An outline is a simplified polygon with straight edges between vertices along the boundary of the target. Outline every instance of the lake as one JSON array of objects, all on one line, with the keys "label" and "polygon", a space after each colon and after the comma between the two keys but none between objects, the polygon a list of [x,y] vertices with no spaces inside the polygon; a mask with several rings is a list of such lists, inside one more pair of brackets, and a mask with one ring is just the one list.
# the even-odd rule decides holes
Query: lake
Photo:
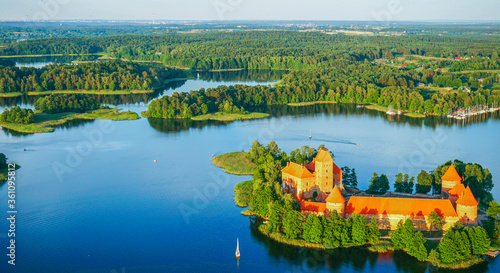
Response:
[{"label": "lake", "polygon": [[[178,120],[80,121],[58,128],[52,133],[28,135],[16,134],[3,130],[0,134],[0,151],[23,167],[16,172],[17,192],[16,267],[8,265],[5,256],[0,264],[0,272],[288,272],[435,272],[434,268],[399,252],[379,255],[360,248],[319,251],[280,245],[259,234],[249,218],[241,215],[241,209],[234,205],[233,185],[251,177],[229,175],[211,164],[210,159],[213,155],[239,150],[248,150],[255,139],[266,145],[272,139],[286,152],[304,145],[316,147],[322,144],[334,152],[336,165],[356,168],[360,188],[365,189],[374,171],[388,175],[392,184],[396,173],[402,171],[416,176],[421,169],[429,171],[438,165],[455,158],[480,164],[491,171],[496,182],[500,176],[498,137],[500,130],[499,113],[469,124],[462,124],[439,118],[416,119],[404,117],[390,117],[380,112],[357,108],[353,105],[328,105],[300,107],[278,107],[257,109],[271,113],[271,117],[266,119],[225,122]],[[226,73],[224,77],[207,76],[184,81],[153,96],[160,96],[165,92],[184,91],[240,82],[268,84],[276,80],[271,77],[266,81],[251,80],[253,76],[232,79]],[[128,96],[112,106],[139,111],[146,109],[149,98]],[[500,272],[500,259],[473,267],[472,272]],[[6,254],[8,223],[0,220],[0,253]],[[7,188],[5,184],[0,187],[0,207],[4,210],[2,220],[7,218]],[[237,236],[240,242],[241,258],[238,265],[234,255]],[[500,199],[500,185],[492,189],[495,199]],[[30,100],[9,102],[30,105]]]}]

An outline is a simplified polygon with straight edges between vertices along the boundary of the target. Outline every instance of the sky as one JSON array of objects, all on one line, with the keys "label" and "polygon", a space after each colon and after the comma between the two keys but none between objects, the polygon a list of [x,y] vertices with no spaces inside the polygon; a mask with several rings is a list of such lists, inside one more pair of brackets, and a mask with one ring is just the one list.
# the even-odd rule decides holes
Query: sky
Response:
[{"label": "sky", "polygon": [[92,20],[153,20],[189,20],[296,20],[385,21],[500,21],[500,0],[0,0],[0,20],[65,20],[69,19]]}]

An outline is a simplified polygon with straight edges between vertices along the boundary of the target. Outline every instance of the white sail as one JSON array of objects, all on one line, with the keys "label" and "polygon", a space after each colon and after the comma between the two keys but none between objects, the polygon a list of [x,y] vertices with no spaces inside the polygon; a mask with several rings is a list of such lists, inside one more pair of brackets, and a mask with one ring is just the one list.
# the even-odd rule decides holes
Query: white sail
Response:
[{"label": "white sail", "polygon": [[237,244],[236,253],[235,254],[238,259],[240,257],[239,244],[239,238],[237,238]]}]

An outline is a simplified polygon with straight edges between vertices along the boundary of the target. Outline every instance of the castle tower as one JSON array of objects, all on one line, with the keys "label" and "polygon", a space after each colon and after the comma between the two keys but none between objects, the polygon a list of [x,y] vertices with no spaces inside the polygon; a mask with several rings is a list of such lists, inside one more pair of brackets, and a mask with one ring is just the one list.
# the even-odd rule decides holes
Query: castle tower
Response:
[{"label": "castle tower", "polygon": [[454,208],[456,209],[456,203],[458,199],[463,193],[465,190],[465,186],[460,182],[459,182],[450,190],[448,192],[448,198],[451,202]]},{"label": "castle tower", "polygon": [[316,185],[320,188],[321,191],[326,192],[331,192],[333,188],[333,159],[329,152],[325,150],[321,149],[320,150],[314,160],[315,168]]},{"label": "castle tower", "polygon": [[328,197],[326,199],[326,209],[328,213],[333,211],[335,210],[342,217],[344,216],[345,206],[345,202],[346,202],[339,189],[336,184]]},{"label": "castle tower", "polygon": [[441,178],[442,184],[442,191],[448,192],[450,190],[458,183],[460,183],[461,179],[461,178],[458,174],[453,164],[452,164]]},{"label": "castle tower", "polygon": [[463,192],[456,202],[456,211],[459,218],[462,222],[466,224],[471,223],[477,223],[477,209],[478,203],[468,186]]}]

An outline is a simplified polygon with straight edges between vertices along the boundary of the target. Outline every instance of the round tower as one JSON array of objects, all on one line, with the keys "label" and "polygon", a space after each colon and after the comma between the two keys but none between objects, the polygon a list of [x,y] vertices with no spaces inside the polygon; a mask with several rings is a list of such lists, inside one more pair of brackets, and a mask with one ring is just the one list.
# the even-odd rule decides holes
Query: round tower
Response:
[{"label": "round tower", "polygon": [[477,223],[477,210],[478,202],[474,197],[469,187],[467,187],[464,191],[462,195],[460,196],[456,202],[456,211],[459,218],[462,222],[466,224],[473,223]]},{"label": "round tower", "polygon": [[329,213],[335,210],[342,217],[344,216],[345,208],[345,200],[336,184],[332,191],[326,200],[326,209],[328,213]]},{"label": "round tower", "polygon": [[442,187],[442,191],[448,192],[451,189],[456,186],[457,183],[460,183],[461,179],[461,178],[455,168],[454,165],[450,165],[450,166],[443,176],[441,177]]}]

